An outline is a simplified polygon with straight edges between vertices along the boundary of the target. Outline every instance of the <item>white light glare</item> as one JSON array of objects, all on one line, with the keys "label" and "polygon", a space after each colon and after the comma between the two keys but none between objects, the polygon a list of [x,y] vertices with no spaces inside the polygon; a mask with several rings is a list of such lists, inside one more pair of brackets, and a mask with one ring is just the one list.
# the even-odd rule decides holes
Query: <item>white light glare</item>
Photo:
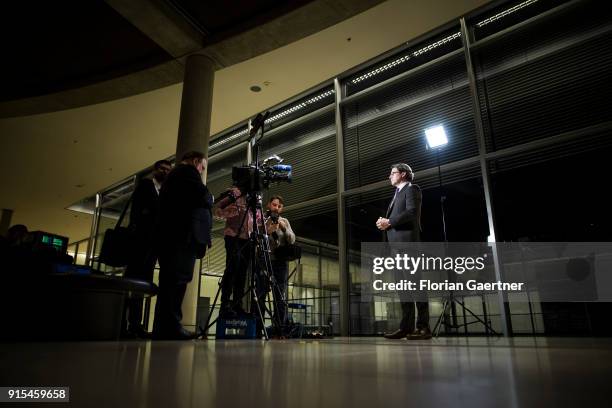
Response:
[{"label": "white light glare", "polygon": [[425,131],[427,143],[428,148],[433,149],[438,148],[444,146],[448,143],[448,139],[444,127],[441,125],[428,128]]}]

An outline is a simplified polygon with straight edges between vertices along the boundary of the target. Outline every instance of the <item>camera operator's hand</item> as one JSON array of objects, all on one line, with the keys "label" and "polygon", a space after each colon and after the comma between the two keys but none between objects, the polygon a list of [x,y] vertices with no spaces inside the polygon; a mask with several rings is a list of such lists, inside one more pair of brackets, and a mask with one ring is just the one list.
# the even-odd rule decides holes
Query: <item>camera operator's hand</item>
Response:
[{"label": "camera operator's hand", "polygon": [[288,227],[287,222],[285,219],[279,219],[278,226],[284,233]]},{"label": "camera operator's hand", "polygon": [[268,219],[266,227],[267,229],[267,233],[270,234],[277,231],[279,228],[279,223],[276,223],[274,222],[270,219]]}]

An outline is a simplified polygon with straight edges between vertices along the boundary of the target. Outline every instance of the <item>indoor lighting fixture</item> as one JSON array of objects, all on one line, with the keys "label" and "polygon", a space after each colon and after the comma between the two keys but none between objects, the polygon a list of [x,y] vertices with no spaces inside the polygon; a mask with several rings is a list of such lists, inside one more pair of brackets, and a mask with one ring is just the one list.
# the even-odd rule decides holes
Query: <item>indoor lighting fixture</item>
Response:
[{"label": "indoor lighting fixture", "polygon": [[441,124],[436,126],[425,129],[427,147],[430,149],[434,149],[442,147],[448,144],[448,139],[444,128]]},{"label": "indoor lighting fixture", "polygon": [[475,25],[480,28],[492,22],[504,17],[517,11],[525,7],[537,2],[539,0],[528,0],[516,5],[515,6],[497,14],[482,21]]},{"label": "indoor lighting fixture", "polygon": [[[310,98],[276,114],[266,120],[267,123],[273,122],[282,118],[294,112],[295,112],[334,94],[336,92],[332,89]],[[248,134],[248,128],[240,131],[222,139],[210,145],[210,149],[213,149]]]}]

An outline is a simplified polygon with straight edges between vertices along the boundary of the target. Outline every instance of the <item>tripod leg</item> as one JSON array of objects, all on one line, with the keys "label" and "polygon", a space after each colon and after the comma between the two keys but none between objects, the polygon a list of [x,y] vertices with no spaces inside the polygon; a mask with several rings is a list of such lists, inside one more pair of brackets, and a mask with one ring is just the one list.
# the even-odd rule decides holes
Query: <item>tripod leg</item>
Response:
[{"label": "tripod leg", "polygon": [[214,311],[221,289],[221,288],[223,277],[221,277],[218,284],[218,288],[212,305],[206,322],[205,329],[203,332],[203,336],[207,336],[206,335],[211,326],[216,323],[217,319],[211,322],[212,312]]},{"label": "tripod leg", "polygon": [[259,300],[259,299],[256,292],[257,292],[254,286],[251,286],[251,290],[250,291],[251,295],[254,300],[257,310],[258,314],[258,318],[259,318],[264,332],[264,336],[266,340],[269,340],[269,338],[266,327],[265,326],[265,321],[263,313],[260,307]]},{"label": "tripod leg", "polygon": [[465,314],[466,311],[472,315],[476,320],[484,325],[486,330],[490,330],[493,334],[497,335],[498,333],[494,330],[493,329],[488,322],[486,322],[476,315],[468,308],[466,307],[464,303],[456,299],[453,300],[458,303],[463,309]]},{"label": "tripod leg", "polygon": [[262,303],[264,306],[263,314],[267,310],[271,319],[273,331],[282,336],[282,327],[278,313],[272,313],[272,307],[277,307],[277,293],[278,289],[276,281],[269,257],[264,254],[260,259],[260,272],[262,275],[260,279],[264,280],[261,296],[265,296]]},{"label": "tripod leg", "polygon": [[452,328],[456,329],[455,330],[455,334],[458,334],[458,326],[459,328],[457,317],[457,311],[455,302],[450,301],[450,316],[452,324]]},{"label": "tripod leg", "polygon": [[284,306],[286,311],[287,306],[283,291],[279,284],[279,283],[274,274],[274,267],[272,266],[270,275],[270,284],[271,300],[270,300],[274,307],[274,313],[272,316],[276,331],[281,338],[285,335],[285,323],[281,319],[282,313],[279,309]]},{"label": "tripod leg", "polygon": [[[268,238],[266,234],[261,234],[256,241],[260,250],[259,256],[256,257],[257,264],[262,275],[261,279],[265,280],[264,285],[265,288],[261,296],[265,296],[269,303],[266,308],[266,299],[263,303],[271,318],[273,330],[281,336],[283,335],[283,329],[278,311],[272,315],[272,306],[276,307],[278,305],[277,300],[277,293],[279,290],[274,273],[273,265],[270,256],[270,248]],[[272,294],[269,299],[267,295],[270,293],[271,290]]]},{"label": "tripod leg", "polygon": [[275,284],[277,288],[273,289],[273,295],[275,311],[279,325],[284,331],[280,334],[285,334],[287,327],[287,321],[288,305],[286,295],[288,286],[286,281],[282,281],[276,280]]},{"label": "tripod leg", "polygon": [[442,305],[442,309],[441,314],[440,314],[434,327],[433,334],[436,337],[438,337],[442,319],[445,315],[448,302],[448,299],[445,298]]},{"label": "tripod leg", "polygon": [[[251,268],[248,272],[250,278],[248,287],[245,291],[240,293],[239,299],[243,299],[248,294],[250,295],[251,305],[249,309],[253,314],[253,304],[255,305],[257,313],[257,317],[263,328],[265,339],[269,341],[269,336],[265,327],[265,314],[267,310],[269,315],[272,318],[270,311],[266,308],[265,303],[261,304],[258,292],[260,289],[261,284],[256,283],[260,280],[265,278],[265,276],[256,277],[256,274],[263,274],[262,270],[258,271],[254,268]],[[262,296],[265,296],[265,292],[262,291]],[[252,262],[256,262],[256,260],[252,258]]]}]

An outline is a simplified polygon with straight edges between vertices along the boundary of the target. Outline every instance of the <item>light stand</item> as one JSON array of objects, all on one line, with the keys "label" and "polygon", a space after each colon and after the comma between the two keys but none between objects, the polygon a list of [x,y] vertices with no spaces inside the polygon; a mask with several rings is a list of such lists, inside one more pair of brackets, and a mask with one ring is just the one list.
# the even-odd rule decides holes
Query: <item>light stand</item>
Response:
[{"label": "light stand", "polygon": [[[458,330],[461,326],[466,327],[470,324],[481,323],[485,326],[485,330],[494,334],[498,334],[492,328],[489,322],[486,322],[466,307],[464,302],[454,297],[453,291],[449,291],[449,294],[443,298],[442,309],[432,332],[433,336],[438,337],[442,323],[442,319],[444,319],[445,333],[450,329]],[[440,195],[440,205],[442,225],[442,234],[445,250],[448,244],[445,211],[445,202],[446,198],[443,187],[441,171],[440,150],[449,143],[443,127],[440,125],[425,130],[426,136],[427,148],[435,151]],[[463,324],[458,324],[457,317],[457,304],[462,308],[463,314]],[[469,322],[465,322],[466,312],[477,320]],[[449,314],[453,321],[449,321]],[[449,280],[453,278],[453,276],[449,276]]]},{"label": "light stand", "polygon": [[[443,302],[442,310],[440,316],[439,316],[433,331],[433,335],[437,337],[439,333],[441,319],[444,318],[445,332],[449,328],[453,328],[457,329],[461,326],[458,326],[455,299],[453,295],[453,291],[449,291],[449,295]],[[445,203],[446,197],[444,194],[441,172],[440,152],[441,146],[434,149],[436,156],[436,162],[438,170],[438,177],[440,197],[440,206],[442,226],[442,232],[443,242],[445,243],[445,247],[448,242],[447,235],[445,212]],[[452,324],[449,320],[449,315],[447,314],[447,310],[450,305],[450,316],[452,319]]]}]

